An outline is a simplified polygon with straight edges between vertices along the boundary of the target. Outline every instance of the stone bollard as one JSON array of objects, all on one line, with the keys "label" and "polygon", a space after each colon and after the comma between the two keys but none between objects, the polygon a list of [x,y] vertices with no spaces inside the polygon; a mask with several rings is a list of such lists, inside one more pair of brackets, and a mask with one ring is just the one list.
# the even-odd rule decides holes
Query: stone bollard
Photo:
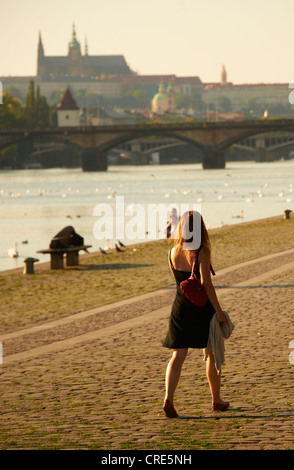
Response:
[{"label": "stone bollard", "polygon": [[292,211],[293,210],[285,210],[284,213],[284,219],[290,219],[290,215]]},{"label": "stone bollard", "polygon": [[34,274],[34,263],[39,261],[38,259],[30,257],[26,258],[22,261],[25,263],[23,274]]}]

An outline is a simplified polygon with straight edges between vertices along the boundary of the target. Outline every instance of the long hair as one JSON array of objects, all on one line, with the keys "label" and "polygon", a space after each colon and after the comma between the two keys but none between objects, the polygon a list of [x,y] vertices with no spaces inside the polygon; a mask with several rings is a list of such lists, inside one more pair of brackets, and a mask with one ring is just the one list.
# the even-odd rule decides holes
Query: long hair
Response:
[{"label": "long hair", "polygon": [[177,249],[190,250],[197,250],[202,246],[206,247],[211,254],[211,247],[208,232],[204,222],[202,216],[199,212],[193,211],[186,211],[182,216],[179,222],[176,232],[174,236],[175,246]]}]

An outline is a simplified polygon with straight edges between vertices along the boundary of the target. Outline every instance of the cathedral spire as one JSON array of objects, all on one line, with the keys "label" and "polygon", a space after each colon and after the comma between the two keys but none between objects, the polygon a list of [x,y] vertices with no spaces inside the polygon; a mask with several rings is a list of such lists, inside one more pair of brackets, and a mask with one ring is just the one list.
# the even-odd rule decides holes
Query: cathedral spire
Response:
[{"label": "cathedral spire", "polygon": [[39,34],[38,51],[38,59],[43,58],[44,56],[44,50],[41,37],[41,33],[39,30]]},{"label": "cathedral spire", "polygon": [[43,68],[44,62],[44,50],[41,37],[41,33],[39,30],[39,38],[37,56],[37,74],[38,76],[42,75]]},{"label": "cathedral spire", "polygon": [[73,22],[72,37],[72,38],[70,42],[69,43],[69,48],[71,49],[80,48],[80,43],[77,41],[75,27],[74,23]]}]

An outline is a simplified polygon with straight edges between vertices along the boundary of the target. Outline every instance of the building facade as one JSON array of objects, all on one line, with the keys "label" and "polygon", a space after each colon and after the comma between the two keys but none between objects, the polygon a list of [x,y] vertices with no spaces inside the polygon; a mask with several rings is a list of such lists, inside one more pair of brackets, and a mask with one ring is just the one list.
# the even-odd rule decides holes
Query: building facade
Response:
[{"label": "building facade", "polygon": [[71,94],[69,89],[67,89],[64,94],[57,108],[57,121],[58,127],[73,127],[80,126],[80,110]]},{"label": "building facade", "polygon": [[41,34],[39,34],[37,65],[37,77],[43,81],[48,80],[72,79],[70,78],[81,79],[96,80],[108,77],[121,77],[132,74],[132,72],[123,55],[106,55],[90,56],[88,53],[88,47],[86,43],[84,54],[82,54],[80,42],[77,39],[75,28],[73,24],[72,37],[68,45],[68,52],[67,56],[46,56],[44,50]]}]

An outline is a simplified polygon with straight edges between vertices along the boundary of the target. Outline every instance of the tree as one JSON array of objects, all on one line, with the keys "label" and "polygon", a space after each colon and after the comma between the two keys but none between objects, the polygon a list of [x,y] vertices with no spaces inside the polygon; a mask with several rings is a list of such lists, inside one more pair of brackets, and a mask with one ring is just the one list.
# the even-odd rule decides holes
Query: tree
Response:
[{"label": "tree", "polygon": [[22,108],[20,102],[16,97],[11,96],[8,92],[3,92],[3,103],[0,107],[0,128],[13,128],[23,127],[27,124],[24,116],[23,117]]},{"label": "tree", "polygon": [[28,126],[33,128],[34,127],[45,127],[49,125],[49,107],[47,101],[45,97],[41,95],[39,85],[35,93],[35,85],[33,80],[30,80],[27,94],[25,98],[24,113],[26,117]]},{"label": "tree", "polygon": [[36,97],[36,101],[35,105],[36,109],[36,122],[39,128],[40,127],[47,127],[49,124],[49,107],[46,99],[45,96],[41,95],[40,92],[40,88],[38,84],[37,88]]},{"label": "tree", "polygon": [[221,96],[219,100],[219,111],[224,112],[230,112],[231,110],[231,101],[228,97],[224,96]]},{"label": "tree", "polygon": [[135,90],[130,94],[135,98],[137,107],[140,108],[147,108],[149,104],[149,100],[146,91],[141,89],[137,89],[139,90]]},{"label": "tree", "polygon": [[29,127],[35,127],[36,119],[36,109],[35,96],[35,92],[34,81],[30,80],[28,88],[28,91],[26,95],[25,100],[24,110],[27,121]]},{"label": "tree", "polygon": [[177,109],[188,108],[191,106],[191,96],[185,93],[181,93],[176,96],[176,107]]}]

